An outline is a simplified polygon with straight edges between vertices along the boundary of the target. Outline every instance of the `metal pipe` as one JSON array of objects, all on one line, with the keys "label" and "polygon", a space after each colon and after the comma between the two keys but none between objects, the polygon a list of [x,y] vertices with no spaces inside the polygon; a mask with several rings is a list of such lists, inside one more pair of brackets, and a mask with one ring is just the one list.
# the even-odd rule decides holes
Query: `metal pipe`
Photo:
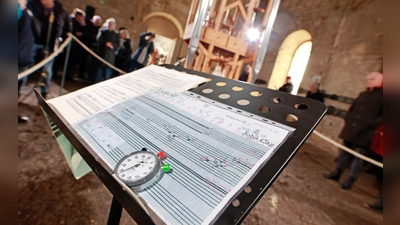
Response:
[{"label": "metal pipe", "polygon": [[213,1],[214,0],[200,0],[198,10],[195,17],[192,35],[188,47],[188,54],[186,64],[185,68],[186,66],[187,69],[190,65],[197,50],[200,39],[200,36],[203,22],[210,8]]},{"label": "metal pipe", "polygon": [[58,96],[61,96],[62,94],[62,90],[64,86],[65,82],[66,75],[68,66],[70,51],[71,51],[71,46],[73,41],[72,41],[68,44],[67,53],[66,51],[66,56],[64,64],[62,79],[60,87],[59,94]]},{"label": "metal pipe", "polygon": [[271,10],[266,27],[263,32],[262,36],[263,38],[259,48],[259,52],[258,52],[254,69],[254,74],[253,78],[252,83],[256,80],[261,69],[263,61],[264,60],[267,49],[270,36],[274,22],[275,21],[280,2],[280,0],[274,0],[272,4]]}]

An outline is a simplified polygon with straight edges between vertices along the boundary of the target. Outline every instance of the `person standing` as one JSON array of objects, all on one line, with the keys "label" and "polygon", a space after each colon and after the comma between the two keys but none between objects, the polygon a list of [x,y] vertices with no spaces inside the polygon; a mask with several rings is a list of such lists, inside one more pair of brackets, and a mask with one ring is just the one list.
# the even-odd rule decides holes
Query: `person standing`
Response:
[{"label": "person standing", "polygon": [[[31,66],[32,66],[34,62],[33,57],[33,51],[34,39],[31,27],[32,23],[32,19],[29,13],[26,9],[27,0],[18,0],[18,74],[26,70]],[[26,84],[28,76],[18,80],[18,96],[20,96],[20,92],[22,87]],[[18,115],[18,123],[26,122],[30,119],[26,116],[22,116]]]},{"label": "person standing", "polygon": [[[97,54],[98,54],[98,47],[97,38],[98,32],[102,25],[102,19],[99,15],[95,15],[91,18],[86,18],[86,24],[87,24],[90,35],[89,43],[87,45],[91,50]],[[97,59],[90,54],[89,54],[87,66],[88,78],[88,80],[92,83],[94,82],[97,71],[97,65],[100,64]]]},{"label": "person standing", "polygon": [[[119,46],[119,34],[115,31],[116,23],[115,18],[110,18],[106,20],[103,28],[99,31],[98,38],[98,42],[99,56],[109,63],[114,65],[115,61],[115,53]],[[100,62],[98,66],[96,75],[95,79],[95,83],[101,82],[104,73],[105,79],[106,80],[110,79],[112,75],[113,69],[104,64]]]},{"label": "person standing", "polygon": [[281,91],[291,93],[293,89],[293,84],[291,82],[291,78],[289,75],[286,79],[286,83],[281,87],[280,86],[279,91]]},{"label": "person standing", "polygon": [[247,82],[251,83],[253,78],[252,71],[252,69],[250,65],[246,65],[245,68],[245,70],[240,74],[239,79],[241,81]]},{"label": "person standing", "polygon": [[[360,93],[360,94],[350,108],[345,118],[345,125],[339,136],[344,142],[344,146],[348,147],[361,154],[365,155],[369,149],[376,130],[383,123],[383,74],[379,72],[372,72],[367,77],[367,90]],[[346,166],[351,154],[343,150],[342,149],[336,163],[336,169],[329,174],[324,175],[325,178],[337,181],[340,179],[342,173]],[[351,162],[349,176],[340,187],[343,189],[350,189],[357,178],[357,176],[363,164],[363,160],[355,156]]]},{"label": "person standing", "polygon": [[[53,52],[56,44],[60,44],[60,40],[65,40],[68,32],[70,32],[70,26],[69,15],[60,2],[55,0],[28,0],[27,8],[33,13],[33,25],[35,41],[34,49],[35,61],[38,62],[45,58]],[[43,84],[40,86],[41,94],[46,99],[53,73],[52,66],[55,59],[51,59],[47,64],[43,66],[43,71],[45,75],[42,80]]]},{"label": "person standing", "polygon": [[131,72],[137,69],[140,69],[147,65],[148,59],[150,54],[153,54],[154,50],[154,45],[153,41],[155,37],[155,34],[151,32],[145,32],[140,35],[139,45],[133,54],[131,59],[129,63],[128,71],[126,72]]},{"label": "person standing", "polygon": [[131,48],[131,39],[129,38],[129,34],[128,30],[124,29],[122,29],[119,31],[120,39],[120,43],[118,51],[116,52],[116,56],[115,63],[116,67],[123,71],[125,71],[127,70],[127,66],[132,49]]},{"label": "person standing", "polygon": [[[77,66],[78,70],[78,74],[80,78],[85,78],[84,75],[85,70],[86,60],[88,53],[85,49],[76,42],[72,42],[70,57],[68,62],[68,66],[67,75],[72,80]],[[82,9],[76,8],[71,16],[72,28],[72,34],[78,38],[84,45],[88,46],[90,42],[91,34],[88,26],[85,19],[86,13]]]},{"label": "person standing", "polygon": [[314,81],[310,87],[310,91],[307,92],[306,97],[309,98],[317,100],[323,103],[324,103],[324,95],[319,89],[319,83],[315,83]]}]

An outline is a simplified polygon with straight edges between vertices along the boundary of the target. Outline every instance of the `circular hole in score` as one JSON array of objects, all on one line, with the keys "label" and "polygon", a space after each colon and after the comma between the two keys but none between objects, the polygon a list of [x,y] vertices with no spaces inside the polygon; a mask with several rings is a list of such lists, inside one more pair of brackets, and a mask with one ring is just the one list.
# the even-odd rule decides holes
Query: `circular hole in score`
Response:
[{"label": "circular hole in score", "polygon": [[267,113],[271,111],[271,109],[267,106],[262,106],[258,108],[259,111],[263,113]]},{"label": "circular hole in score", "polygon": [[240,100],[239,101],[238,99],[237,104],[244,106],[249,104],[250,102],[250,101],[243,99]]},{"label": "circular hole in score", "polygon": [[252,190],[250,186],[246,186],[248,187],[245,187],[244,191],[247,193],[251,193]]},{"label": "circular hole in score", "polygon": [[209,88],[207,88],[201,91],[204,92],[202,93],[209,94],[213,92],[213,89]]},{"label": "circular hole in score", "polygon": [[295,108],[301,110],[305,110],[309,108],[308,105],[304,104],[305,103],[301,103],[299,104],[295,104]]},{"label": "circular hole in score", "polygon": [[292,114],[286,114],[284,117],[285,120],[289,122],[294,122],[298,121],[298,117]]},{"label": "circular hole in score", "polygon": [[232,201],[232,205],[235,207],[239,207],[240,205],[240,201],[237,199],[236,199]]},{"label": "circular hole in score", "polygon": [[236,86],[232,87],[232,90],[235,91],[242,91],[243,89],[243,87],[239,86]]},{"label": "circular hole in score", "polygon": [[224,82],[218,82],[217,81],[216,86],[220,86],[221,87],[226,86],[226,83]]},{"label": "circular hole in score", "polygon": [[276,103],[280,103],[283,102],[283,99],[278,97],[274,97],[273,99],[272,97],[272,101]]},{"label": "circular hole in score", "polygon": [[253,91],[249,93],[251,94],[250,95],[254,97],[258,97],[262,95],[263,94],[259,91]]},{"label": "circular hole in score", "polygon": [[221,99],[226,99],[230,98],[230,95],[228,94],[220,94],[218,97]]},{"label": "circular hole in score", "polygon": [[213,79],[210,78],[206,78],[206,82],[209,82]]}]

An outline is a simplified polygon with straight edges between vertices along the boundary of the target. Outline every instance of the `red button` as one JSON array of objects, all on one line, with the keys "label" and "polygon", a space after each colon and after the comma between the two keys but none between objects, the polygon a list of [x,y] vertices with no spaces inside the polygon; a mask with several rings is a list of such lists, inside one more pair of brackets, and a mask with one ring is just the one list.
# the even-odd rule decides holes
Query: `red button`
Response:
[{"label": "red button", "polygon": [[160,158],[162,159],[165,158],[165,153],[162,151],[158,152],[159,159]]}]

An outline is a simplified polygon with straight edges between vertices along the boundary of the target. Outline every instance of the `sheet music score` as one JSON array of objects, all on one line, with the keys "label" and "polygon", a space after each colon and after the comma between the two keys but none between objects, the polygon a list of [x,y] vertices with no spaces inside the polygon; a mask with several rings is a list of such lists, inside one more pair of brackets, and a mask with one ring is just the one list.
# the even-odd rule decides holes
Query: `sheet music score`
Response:
[{"label": "sheet music score", "polygon": [[71,125],[93,114],[120,102],[140,95],[159,87],[166,87],[177,92],[182,92],[191,88],[197,87],[200,84],[206,82],[205,78],[193,75],[185,74],[177,71],[164,68],[159,66],[151,65],[140,70],[111,79],[53,99],[46,101],[57,110]]},{"label": "sheet music score", "polygon": [[210,224],[230,202],[237,192],[242,190],[259,169],[270,157],[277,148],[287,137],[293,129],[282,125],[265,122],[261,117],[232,109],[226,105],[214,102],[206,98],[197,96],[190,92],[179,93],[168,89],[158,88],[149,92],[121,102],[84,119],[72,126],[107,164],[112,170],[121,158],[130,153],[145,148],[149,151],[156,153],[162,150],[166,153],[167,157],[163,162],[171,165],[173,172],[164,175],[162,179],[155,185],[137,194],[144,200],[146,205],[163,220],[165,224]]}]

